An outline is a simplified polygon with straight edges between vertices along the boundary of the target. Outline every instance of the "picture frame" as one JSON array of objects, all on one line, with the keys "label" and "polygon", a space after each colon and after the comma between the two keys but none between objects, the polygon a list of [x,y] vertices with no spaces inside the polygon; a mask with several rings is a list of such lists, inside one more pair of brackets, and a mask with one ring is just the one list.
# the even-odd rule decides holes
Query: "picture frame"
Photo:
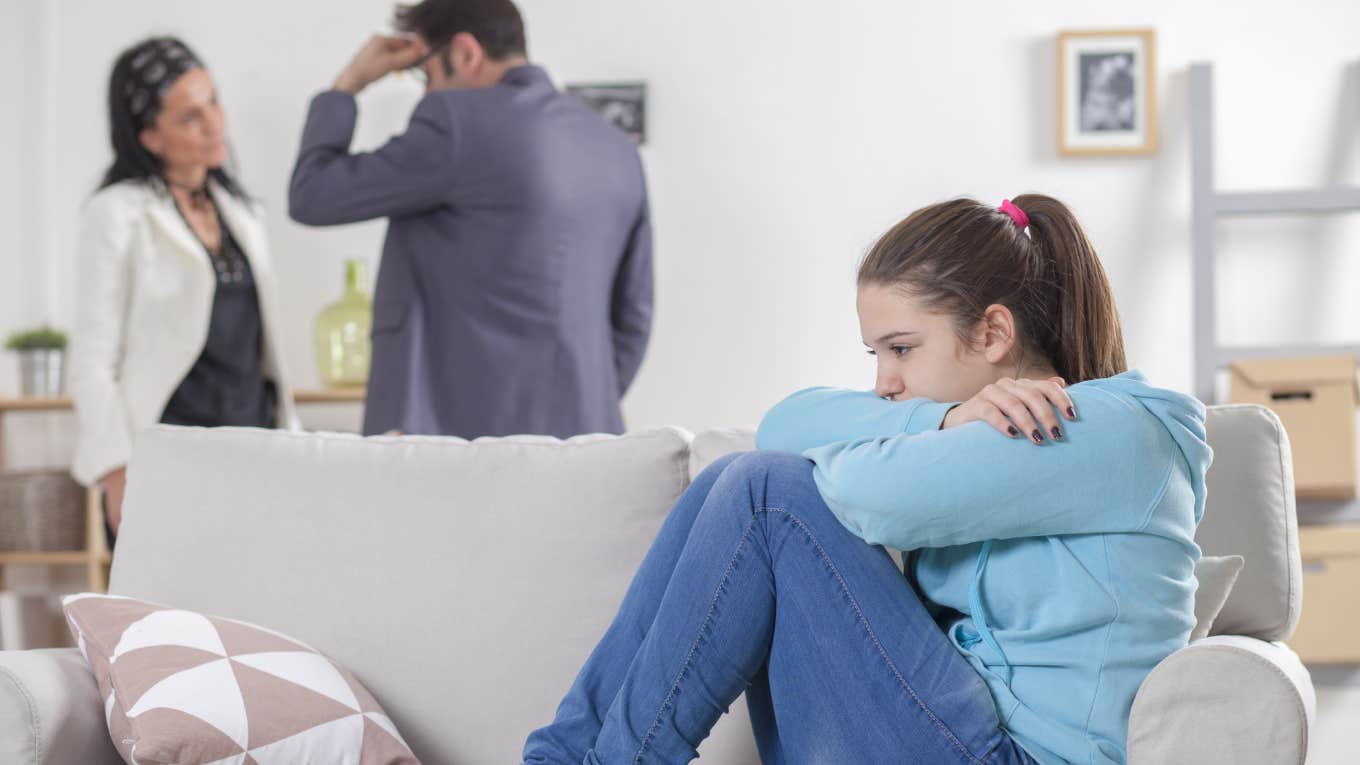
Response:
[{"label": "picture frame", "polygon": [[589,83],[567,84],[567,92],[581,99],[605,119],[620,128],[639,146],[646,143],[646,107],[647,87],[645,82],[624,82],[620,83]]},{"label": "picture frame", "polygon": [[1066,156],[1101,155],[1111,156],[1152,154],[1157,150],[1157,129],[1155,30],[1148,28],[1063,31],[1058,35],[1059,103],[1059,153]]}]

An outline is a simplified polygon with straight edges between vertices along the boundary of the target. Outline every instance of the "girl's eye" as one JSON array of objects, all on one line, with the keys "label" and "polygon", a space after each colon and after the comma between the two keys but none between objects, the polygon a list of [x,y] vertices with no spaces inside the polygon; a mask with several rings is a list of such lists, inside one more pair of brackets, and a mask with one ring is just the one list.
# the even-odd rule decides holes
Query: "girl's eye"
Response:
[{"label": "girl's eye", "polygon": [[911,350],[911,346],[899,345],[891,346],[892,353],[899,358],[903,357],[907,352]]}]

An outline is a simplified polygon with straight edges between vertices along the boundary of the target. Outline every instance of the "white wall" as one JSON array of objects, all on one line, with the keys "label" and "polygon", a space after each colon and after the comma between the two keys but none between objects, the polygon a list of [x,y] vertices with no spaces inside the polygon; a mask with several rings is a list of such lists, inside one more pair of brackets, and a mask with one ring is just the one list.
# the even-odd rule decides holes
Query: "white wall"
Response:
[{"label": "white wall", "polygon": [[[1021,13],[995,1],[934,4],[857,0],[830,5],[808,2],[664,3],[611,0],[566,3],[526,0],[531,51],[560,81],[644,79],[651,85],[649,168],[657,227],[658,311],[654,343],[626,406],[631,425],[751,425],[779,395],[809,382],[868,386],[870,367],[859,346],[851,293],[855,261],[882,230],[919,205],[964,193],[992,201],[1033,189],[1051,193],[1073,204],[1096,242],[1117,291],[1132,363],[1169,388],[1190,389],[1189,190],[1186,66],[1196,59],[1218,64],[1220,184],[1240,188],[1356,182],[1360,96],[1360,6],[1338,0],[1239,3],[1228,15],[1219,6],[1166,0],[1120,5],[1061,2],[1030,4]],[[324,230],[304,229],[285,217],[286,186],[308,97],[328,83],[366,34],[385,25],[391,4],[381,0],[321,3],[52,0],[19,0],[4,11],[45,29],[22,40],[41,65],[21,78],[28,105],[16,129],[37,137],[44,151],[5,158],[32,189],[22,247],[0,249],[0,277],[9,285],[0,321],[71,320],[73,226],[78,207],[107,158],[102,95],[108,67],[119,48],[147,32],[180,33],[201,51],[221,85],[243,178],[266,205],[285,298],[286,344],[295,380],[312,384],[310,320],[338,291],[341,260],[355,255],[376,261],[383,223]],[[1360,216],[1235,222],[1221,225],[1225,341],[1355,340],[1360,311],[1349,297],[1360,280]],[[1055,154],[1055,34],[1058,29],[1150,24],[1157,29],[1162,150],[1150,159],[1062,159]],[[361,99],[360,145],[373,145],[401,128],[418,93],[412,82],[386,82]]]}]

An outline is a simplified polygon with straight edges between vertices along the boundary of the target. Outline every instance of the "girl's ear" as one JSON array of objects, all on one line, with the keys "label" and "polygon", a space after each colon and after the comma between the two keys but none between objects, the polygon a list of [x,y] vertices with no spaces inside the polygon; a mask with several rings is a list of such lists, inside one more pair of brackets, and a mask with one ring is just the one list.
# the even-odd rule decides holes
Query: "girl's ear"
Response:
[{"label": "girl's ear", "polygon": [[1008,358],[1017,341],[1017,327],[1013,314],[1006,306],[999,304],[992,304],[984,311],[984,315],[978,326],[978,338],[985,358],[992,364],[1001,364]]}]

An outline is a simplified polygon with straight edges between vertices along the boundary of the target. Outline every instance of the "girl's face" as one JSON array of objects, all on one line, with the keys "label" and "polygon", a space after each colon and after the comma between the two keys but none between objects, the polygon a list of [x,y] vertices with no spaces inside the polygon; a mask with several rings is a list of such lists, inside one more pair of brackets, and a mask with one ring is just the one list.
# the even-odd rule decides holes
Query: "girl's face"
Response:
[{"label": "girl's face", "polygon": [[991,306],[977,328],[974,347],[960,343],[950,317],[924,310],[917,300],[898,287],[870,284],[859,289],[857,307],[863,342],[878,362],[874,389],[877,395],[895,401],[922,397],[941,402],[967,401],[987,385],[1014,372],[1003,365],[1009,355],[1014,335],[1004,327],[994,326],[997,320],[1011,322],[1010,311],[1002,306]]},{"label": "girl's face", "polygon": [[153,124],[142,131],[141,141],[150,152],[160,158],[165,169],[174,174],[221,167],[227,160],[225,118],[210,75],[203,68],[195,68],[181,75],[165,94],[160,111]]}]

